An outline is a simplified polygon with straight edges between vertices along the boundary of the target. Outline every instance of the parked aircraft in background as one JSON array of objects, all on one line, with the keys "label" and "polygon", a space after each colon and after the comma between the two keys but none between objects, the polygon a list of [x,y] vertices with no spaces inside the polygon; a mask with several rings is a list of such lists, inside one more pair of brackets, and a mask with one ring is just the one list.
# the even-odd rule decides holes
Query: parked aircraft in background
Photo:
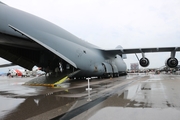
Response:
[{"label": "parked aircraft in background", "polygon": [[163,66],[156,70],[162,72],[163,72],[163,71],[167,73],[170,72],[171,73],[175,73],[176,71],[180,71],[180,65],[175,66],[177,67],[172,68],[166,67],[168,66]]},{"label": "parked aircraft in background", "polygon": [[12,77],[16,77],[20,76],[21,77],[26,77],[31,75],[29,73],[31,72],[29,70],[23,69],[9,69],[9,72],[8,70],[7,76]]},{"label": "parked aircraft in background", "polygon": [[20,68],[22,69],[9,69],[8,74],[7,72],[7,76],[12,77],[19,77],[17,76],[21,77],[25,77],[36,76],[40,75],[45,74],[44,72],[39,69],[42,69],[36,66],[35,65],[32,69],[32,71],[26,69]]},{"label": "parked aircraft in background", "polygon": [[12,62],[25,68],[30,69],[35,65],[42,68],[42,70],[48,73],[51,72],[55,72],[61,74],[68,74],[73,72],[71,78],[78,77],[87,77],[96,76],[100,77],[107,76],[118,76],[122,74],[126,74],[126,65],[123,59],[126,59],[126,54],[138,53],[142,53],[142,57],[139,61],[139,64],[144,67],[148,66],[150,62],[145,56],[145,52],[171,52],[170,57],[166,61],[166,65],[171,68],[178,66],[178,61],[175,57],[176,51],[180,51],[180,47],[151,48],[125,49],[123,49],[120,45],[116,48],[111,50],[105,50],[86,42],[82,40],[56,25],[36,16],[11,7],[1,2],[0,3],[0,57]]}]

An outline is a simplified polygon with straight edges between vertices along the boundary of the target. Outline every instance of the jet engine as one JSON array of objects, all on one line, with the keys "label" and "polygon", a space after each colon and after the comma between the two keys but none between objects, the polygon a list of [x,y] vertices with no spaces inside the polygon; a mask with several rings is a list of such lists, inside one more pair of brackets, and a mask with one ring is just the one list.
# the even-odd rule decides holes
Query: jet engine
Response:
[{"label": "jet engine", "polygon": [[143,67],[147,67],[149,64],[150,63],[148,59],[146,58],[142,58],[139,60],[139,64]]},{"label": "jet engine", "polygon": [[171,68],[173,68],[177,66],[178,64],[178,60],[175,58],[171,58],[171,57],[167,59],[165,63],[165,65]]}]

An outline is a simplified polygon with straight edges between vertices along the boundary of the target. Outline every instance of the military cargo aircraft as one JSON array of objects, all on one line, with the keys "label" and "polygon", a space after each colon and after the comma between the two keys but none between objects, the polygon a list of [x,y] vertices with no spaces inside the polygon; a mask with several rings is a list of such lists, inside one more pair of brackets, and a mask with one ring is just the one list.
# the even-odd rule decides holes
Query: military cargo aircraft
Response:
[{"label": "military cargo aircraft", "polygon": [[178,61],[175,57],[176,51],[180,51],[180,47],[149,48],[124,49],[119,45],[117,48],[109,50],[102,49],[79,38],[75,36],[58,26],[43,19],[33,15],[11,7],[1,2],[0,3],[0,57],[12,62],[14,64],[19,65],[27,69],[31,69],[35,65],[42,68],[42,70],[48,73],[51,72],[57,72],[61,74],[74,73],[71,77],[90,77],[95,76],[99,77],[108,76],[118,76],[122,74],[126,74],[126,65],[123,59],[126,59],[126,54],[142,53],[142,57],[139,61],[140,65],[144,67],[148,66],[150,62],[145,56],[145,53],[152,52],[169,52],[171,53],[170,57],[166,61],[166,65],[171,68],[178,66]]}]

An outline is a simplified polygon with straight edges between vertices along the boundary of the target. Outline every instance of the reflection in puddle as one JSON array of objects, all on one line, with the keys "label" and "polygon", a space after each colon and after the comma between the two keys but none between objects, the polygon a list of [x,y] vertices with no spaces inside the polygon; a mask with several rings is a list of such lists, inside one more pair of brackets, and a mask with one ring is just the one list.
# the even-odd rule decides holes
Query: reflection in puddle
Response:
[{"label": "reflection in puddle", "polygon": [[139,84],[136,84],[132,86],[127,88],[124,92],[124,99],[132,99],[136,94],[139,90],[140,86],[139,88]]},{"label": "reflection in puddle", "polygon": [[27,96],[36,95],[40,93],[40,92],[45,90],[47,88],[40,86],[35,86],[37,87],[31,86],[17,85],[12,85],[10,86],[3,86],[1,87],[0,85],[1,89],[0,87],[1,92],[0,90],[0,95],[7,95],[5,96],[10,95],[12,95],[17,96],[15,95],[22,96]]},{"label": "reflection in puddle", "polygon": [[[146,114],[149,112],[155,114],[153,110],[158,112],[158,108],[164,108],[160,110],[168,109],[168,107],[173,107],[173,105],[164,92],[165,89],[167,89],[164,83],[163,83],[157,78],[153,77],[150,80],[149,77],[143,78],[143,80],[138,77],[136,80],[129,80],[133,77],[129,77],[128,80],[123,78],[113,79],[101,81],[92,81],[91,89],[92,87],[91,96],[92,102],[99,98],[103,98],[104,96],[108,96],[105,100],[100,102],[89,110],[88,111],[88,116],[94,115],[89,119],[97,119],[97,117],[103,110],[104,114],[99,116],[102,116],[98,119],[106,119],[101,117],[107,115],[111,116],[111,120],[112,119],[117,117],[122,119],[127,117],[127,115],[131,116],[130,113],[135,116],[135,115]],[[50,88],[37,86],[35,87],[29,86],[12,85],[12,88],[8,87],[4,89],[4,88],[0,90],[0,95],[2,95],[1,103],[7,99],[12,99],[11,103],[15,98],[16,106],[9,108],[5,109],[5,107],[2,107],[1,114],[5,117],[2,119],[13,119],[17,115],[23,117],[19,119],[24,119],[29,118],[33,116],[45,114],[48,112],[46,111],[57,109],[54,116],[62,115],[68,111],[72,110],[91,102],[87,102],[88,96],[86,89],[87,87],[87,81],[77,81],[71,83],[71,87],[62,89],[60,88]],[[32,113],[25,116],[23,115],[26,113]],[[9,96],[13,98],[5,98]],[[168,111],[164,110],[166,111],[162,113],[166,113]],[[117,115],[122,114],[121,117]],[[87,115],[87,112],[83,112]],[[150,118],[154,120],[151,116]],[[145,112],[142,110],[145,109]],[[158,113],[161,114],[161,111]],[[174,92],[174,88],[172,91]],[[178,89],[179,87],[175,88]],[[112,113],[113,110],[114,114]],[[171,110],[174,111],[174,109]]]},{"label": "reflection in puddle", "polygon": [[116,120],[120,118],[120,119],[125,120],[129,119],[130,120],[173,120],[179,120],[180,118],[180,110],[178,110],[174,108],[167,108],[163,109],[159,108],[131,108],[113,107],[105,107],[99,111],[91,117],[90,116],[89,120],[97,120],[95,119],[102,120]]},{"label": "reflection in puddle", "polygon": [[[2,117],[9,113],[12,109],[16,108],[19,104],[23,103],[25,99],[18,99],[12,98],[8,98],[1,96],[0,97],[0,116]],[[7,104],[4,104],[5,103]]]},{"label": "reflection in puddle", "polygon": [[40,99],[34,99],[34,101],[38,106],[39,104]]},{"label": "reflection in puddle", "polygon": [[[35,116],[48,111],[54,109],[58,107],[61,107],[61,111],[62,113],[66,111],[68,109],[70,109],[73,104],[77,99],[75,98],[57,97],[58,94],[61,94],[59,93],[55,93],[57,94],[42,95],[36,96],[32,96],[25,99],[21,99],[19,98],[12,101],[13,98],[9,98],[11,99],[10,102],[11,104],[7,106],[11,106],[8,108],[5,104],[3,108],[1,105],[1,111],[5,110],[9,110],[9,112],[5,111],[5,114],[1,114],[1,118],[0,119],[6,119],[11,120],[9,119],[14,119],[14,118],[17,114],[19,118],[19,116],[22,117],[17,119],[26,119],[32,117],[30,116]],[[2,103],[4,102],[1,100],[6,100],[6,104],[7,103],[7,99],[1,99],[0,103],[1,102]],[[14,107],[13,105],[14,102]],[[26,115],[24,114],[27,113]]]}]

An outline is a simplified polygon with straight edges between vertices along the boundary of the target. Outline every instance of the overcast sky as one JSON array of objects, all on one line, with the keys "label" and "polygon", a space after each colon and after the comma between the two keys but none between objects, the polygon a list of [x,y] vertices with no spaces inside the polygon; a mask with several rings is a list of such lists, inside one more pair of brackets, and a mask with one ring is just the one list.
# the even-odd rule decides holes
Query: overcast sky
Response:
[{"label": "overcast sky", "polygon": [[[45,19],[61,27],[75,35],[80,38],[98,46],[104,49],[110,49],[114,48],[120,44],[123,48],[129,48],[164,47],[180,47],[180,0],[0,0],[8,5],[35,15]],[[170,57],[170,53],[153,53],[148,54],[147,52],[146,57],[148,57],[150,61],[149,67],[159,67],[163,66],[166,59]],[[135,55],[127,55],[128,59],[125,60],[129,69],[130,63],[134,63],[138,62]],[[180,53],[176,53],[176,57],[180,60]],[[0,59],[0,63],[7,63],[5,62]],[[141,57],[141,53],[137,56]]]}]

